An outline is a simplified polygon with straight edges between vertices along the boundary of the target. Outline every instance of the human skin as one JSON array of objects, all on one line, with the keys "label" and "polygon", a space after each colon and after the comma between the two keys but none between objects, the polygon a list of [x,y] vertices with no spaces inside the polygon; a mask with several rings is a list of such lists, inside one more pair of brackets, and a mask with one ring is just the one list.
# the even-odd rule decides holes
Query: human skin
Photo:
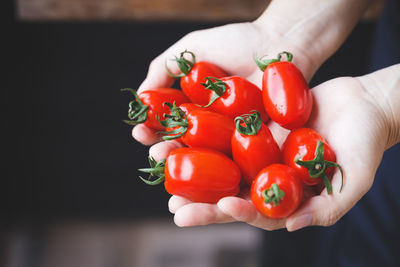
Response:
[{"label": "human skin", "polygon": [[[258,213],[246,198],[246,191],[239,197],[230,197],[222,199],[215,205],[191,202],[178,196],[172,196],[169,203],[170,212],[175,213],[175,223],[180,226],[188,226],[235,221],[243,221],[260,228],[271,230],[286,227],[291,231],[309,225],[331,225],[347,212],[369,189],[384,150],[399,141],[399,123],[393,118],[400,118],[399,108],[393,103],[385,103],[399,97],[394,89],[399,87],[399,81],[392,78],[400,76],[398,65],[372,74],[356,78],[341,78],[329,81],[312,89],[315,106],[308,125],[320,132],[335,150],[338,163],[342,165],[345,172],[345,184],[341,193],[336,192],[341,184],[338,172],[334,176],[332,182],[334,193],[327,196],[325,189],[321,194],[309,198],[295,214],[284,220],[271,220]],[[189,33],[150,63],[148,75],[139,88],[139,92],[147,89],[170,86],[174,80],[165,72],[165,60],[187,49],[195,53],[197,60],[204,60],[214,62],[232,75],[239,75],[260,86],[262,73],[253,62],[253,54],[273,56],[282,51],[291,51],[294,56],[293,62],[309,80],[322,63],[338,49],[369,5],[370,1],[362,0],[347,1],[343,0],[320,1],[316,0],[299,1],[287,0],[272,1],[272,2],[260,18],[253,22],[234,24]],[[157,143],[150,148],[149,154],[156,159],[165,158],[172,149],[183,145],[176,141],[160,142],[160,136],[143,125],[137,125],[131,133],[137,141],[147,145]],[[269,126],[279,145],[283,143],[288,131],[270,121]],[[355,153],[361,154],[365,160],[355,159]],[[171,71],[177,71],[176,66],[170,65]],[[369,162],[367,167],[364,162]]]},{"label": "human skin", "polygon": [[218,210],[215,206],[199,203],[191,203],[177,196],[171,197],[169,204],[170,211],[175,214],[175,221],[178,226],[200,225],[219,222],[241,221],[266,230],[272,230],[286,227],[290,232],[309,225],[319,225],[328,226],[333,224],[343,216],[369,190],[373,183],[376,171],[381,161],[383,152],[400,141],[400,64],[360,77],[343,77],[328,81],[312,89],[315,105],[309,122],[307,126],[317,130],[335,150],[337,157],[337,161],[342,167],[345,175],[343,189],[339,192],[341,184],[340,172],[336,171],[332,179],[333,193],[328,195],[325,188],[320,194],[314,195],[305,201],[297,211],[286,219],[280,220],[268,219],[257,212],[252,204],[244,197],[227,197],[220,200],[217,204]]}]

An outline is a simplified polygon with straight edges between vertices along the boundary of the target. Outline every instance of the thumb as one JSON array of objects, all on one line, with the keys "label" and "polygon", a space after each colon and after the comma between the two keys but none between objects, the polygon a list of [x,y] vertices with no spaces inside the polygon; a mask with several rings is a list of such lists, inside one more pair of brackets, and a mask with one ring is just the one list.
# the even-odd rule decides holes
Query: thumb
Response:
[{"label": "thumb", "polygon": [[368,174],[362,175],[362,170],[356,176],[351,173],[345,177],[347,182],[343,185],[343,189],[340,193],[339,191],[341,180],[340,173],[336,173],[332,180],[333,193],[329,194],[327,193],[326,189],[319,195],[309,199],[293,214],[287,218],[286,227],[288,231],[294,231],[311,225],[330,226],[337,222],[346,213],[354,206],[369,189],[372,185],[373,177],[375,176]]},{"label": "thumb", "polygon": [[167,87],[171,87],[175,79],[168,74],[167,68],[171,73],[178,74],[180,71],[177,64],[168,64],[170,57],[173,58],[174,54],[171,52],[177,50],[172,47],[167,50],[156,58],[150,63],[147,75],[145,79],[139,87],[138,89],[138,93],[146,90]]}]

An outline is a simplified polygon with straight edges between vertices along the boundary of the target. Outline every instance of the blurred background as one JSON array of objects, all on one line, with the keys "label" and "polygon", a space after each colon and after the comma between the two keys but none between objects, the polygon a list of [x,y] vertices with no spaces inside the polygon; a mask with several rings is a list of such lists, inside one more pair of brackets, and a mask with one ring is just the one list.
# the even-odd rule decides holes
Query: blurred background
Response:
[{"label": "blurred background", "polygon": [[[135,142],[131,137],[131,127],[120,121],[126,117],[129,94],[119,92],[122,87],[138,87],[145,76],[150,61],[188,32],[234,22],[254,20],[266,7],[269,1],[257,0],[190,1],[180,0],[8,0],[3,2],[5,32],[2,39],[5,46],[2,57],[4,82],[1,91],[1,150],[2,156],[1,173],[1,267],[33,267],[37,266],[70,267],[137,267],[256,266],[262,242],[262,232],[247,225],[237,223],[184,229],[176,227],[167,207],[169,196],[162,186],[150,188],[139,180],[137,168],[147,166],[147,148]],[[379,13],[379,6],[366,15],[340,50],[324,64],[312,81],[311,85],[342,75],[361,75],[367,73],[372,40],[375,33],[375,19]]]}]

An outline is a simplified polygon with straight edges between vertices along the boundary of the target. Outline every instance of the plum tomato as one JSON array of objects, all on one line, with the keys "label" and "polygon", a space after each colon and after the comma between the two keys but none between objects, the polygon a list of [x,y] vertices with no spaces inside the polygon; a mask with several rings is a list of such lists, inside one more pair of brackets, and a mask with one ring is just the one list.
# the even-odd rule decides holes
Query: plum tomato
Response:
[{"label": "plum tomato", "polygon": [[303,192],[302,184],[295,170],[288,166],[281,164],[272,164],[261,170],[253,182],[250,191],[251,200],[258,211],[269,218],[278,219],[285,218],[294,212],[300,204],[302,200]]},{"label": "plum tomato", "polygon": [[232,137],[232,155],[234,160],[238,165],[242,172],[243,179],[250,185],[261,169],[271,164],[280,162],[281,152],[278,145],[272,135],[269,129],[261,120],[259,113],[256,111],[251,114],[245,114],[236,118],[235,120],[236,128]]},{"label": "plum tomato", "polygon": [[[335,166],[340,170],[342,177],[342,186],[343,184],[343,175],[342,168],[336,162],[336,155],[330,146],[319,133],[312,129],[308,128],[300,128],[292,131],[290,133],[287,137],[282,147],[282,157],[283,163],[295,169],[304,184],[309,185],[315,185],[324,182],[328,193],[332,193],[332,187],[329,178],[333,173]],[[341,185],[340,192],[342,187]]]},{"label": "plum tomato", "polygon": [[[194,103],[202,105],[206,105],[209,100],[209,96],[211,95],[211,91],[205,90],[201,84],[205,77],[210,76],[216,77],[218,78],[227,76],[226,72],[221,68],[211,62],[203,61],[196,62],[196,59],[194,53],[186,50],[180,54],[180,56],[173,59],[177,63],[179,70],[180,68],[181,73],[177,75],[173,74],[167,67],[167,71],[170,76],[174,78],[180,78],[180,85],[182,90],[190,99]],[[189,54],[191,56],[191,60],[184,58],[185,54]]]},{"label": "plum tomato", "polygon": [[[153,185],[158,184],[165,181],[164,185],[166,190],[171,194],[181,196],[195,202],[216,203],[220,199],[227,196],[234,196],[238,194],[241,175],[239,168],[232,160],[222,153],[217,151],[203,148],[191,148],[186,147],[173,150],[169,155],[165,161],[157,162],[149,158],[151,168],[138,169],[151,175],[148,179],[140,178],[148,184]],[[158,177],[154,181],[153,177]]]},{"label": "plum tomato", "polygon": [[[264,106],[270,118],[283,127],[290,130],[301,127],[306,123],[311,113],[313,100],[311,92],[308,85],[299,69],[291,62],[293,57],[289,52],[283,52],[278,54],[277,59],[271,59],[267,60],[256,58],[256,63],[263,72],[262,85],[262,90]],[[282,55],[287,54],[287,61],[281,61]]]}]

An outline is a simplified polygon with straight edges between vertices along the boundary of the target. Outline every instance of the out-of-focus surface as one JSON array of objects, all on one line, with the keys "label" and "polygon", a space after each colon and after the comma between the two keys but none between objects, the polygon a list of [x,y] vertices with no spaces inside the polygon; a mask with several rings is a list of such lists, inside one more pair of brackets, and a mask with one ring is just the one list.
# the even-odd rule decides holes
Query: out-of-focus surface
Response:
[{"label": "out-of-focus surface", "polygon": [[46,228],[40,227],[33,227],[22,229],[15,229],[8,233],[6,241],[7,250],[5,254],[5,267],[30,267],[34,266],[49,267],[196,267],[257,267],[257,256],[262,237],[256,229],[245,225],[236,224],[218,225],[182,229],[175,226],[171,220],[146,221],[102,223],[69,221],[52,225]]},{"label": "out-of-focus surface", "polygon": [[[256,19],[264,10],[267,6],[270,0],[221,0],[215,1],[193,0],[88,0],[16,0],[18,18],[22,20],[33,21],[60,20],[82,20],[86,21],[93,20],[125,20],[148,21],[203,21],[214,22],[218,21],[222,22],[229,21],[250,21]],[[377,18],[380,13],[385,0],[374,0],[364,15],[363,20],[373,20]]]},{"label": "out-of-focus surface", "polygon": [[130,20],[153,21],[157,20],[188,21],[243,21],[256,19],[265,9],[269,1],[267,0],[223,0],[215,1],[193,0],[190,1],[182,0],[78,0],[18,0],[18,18],[25,20],[105,20]]}]

